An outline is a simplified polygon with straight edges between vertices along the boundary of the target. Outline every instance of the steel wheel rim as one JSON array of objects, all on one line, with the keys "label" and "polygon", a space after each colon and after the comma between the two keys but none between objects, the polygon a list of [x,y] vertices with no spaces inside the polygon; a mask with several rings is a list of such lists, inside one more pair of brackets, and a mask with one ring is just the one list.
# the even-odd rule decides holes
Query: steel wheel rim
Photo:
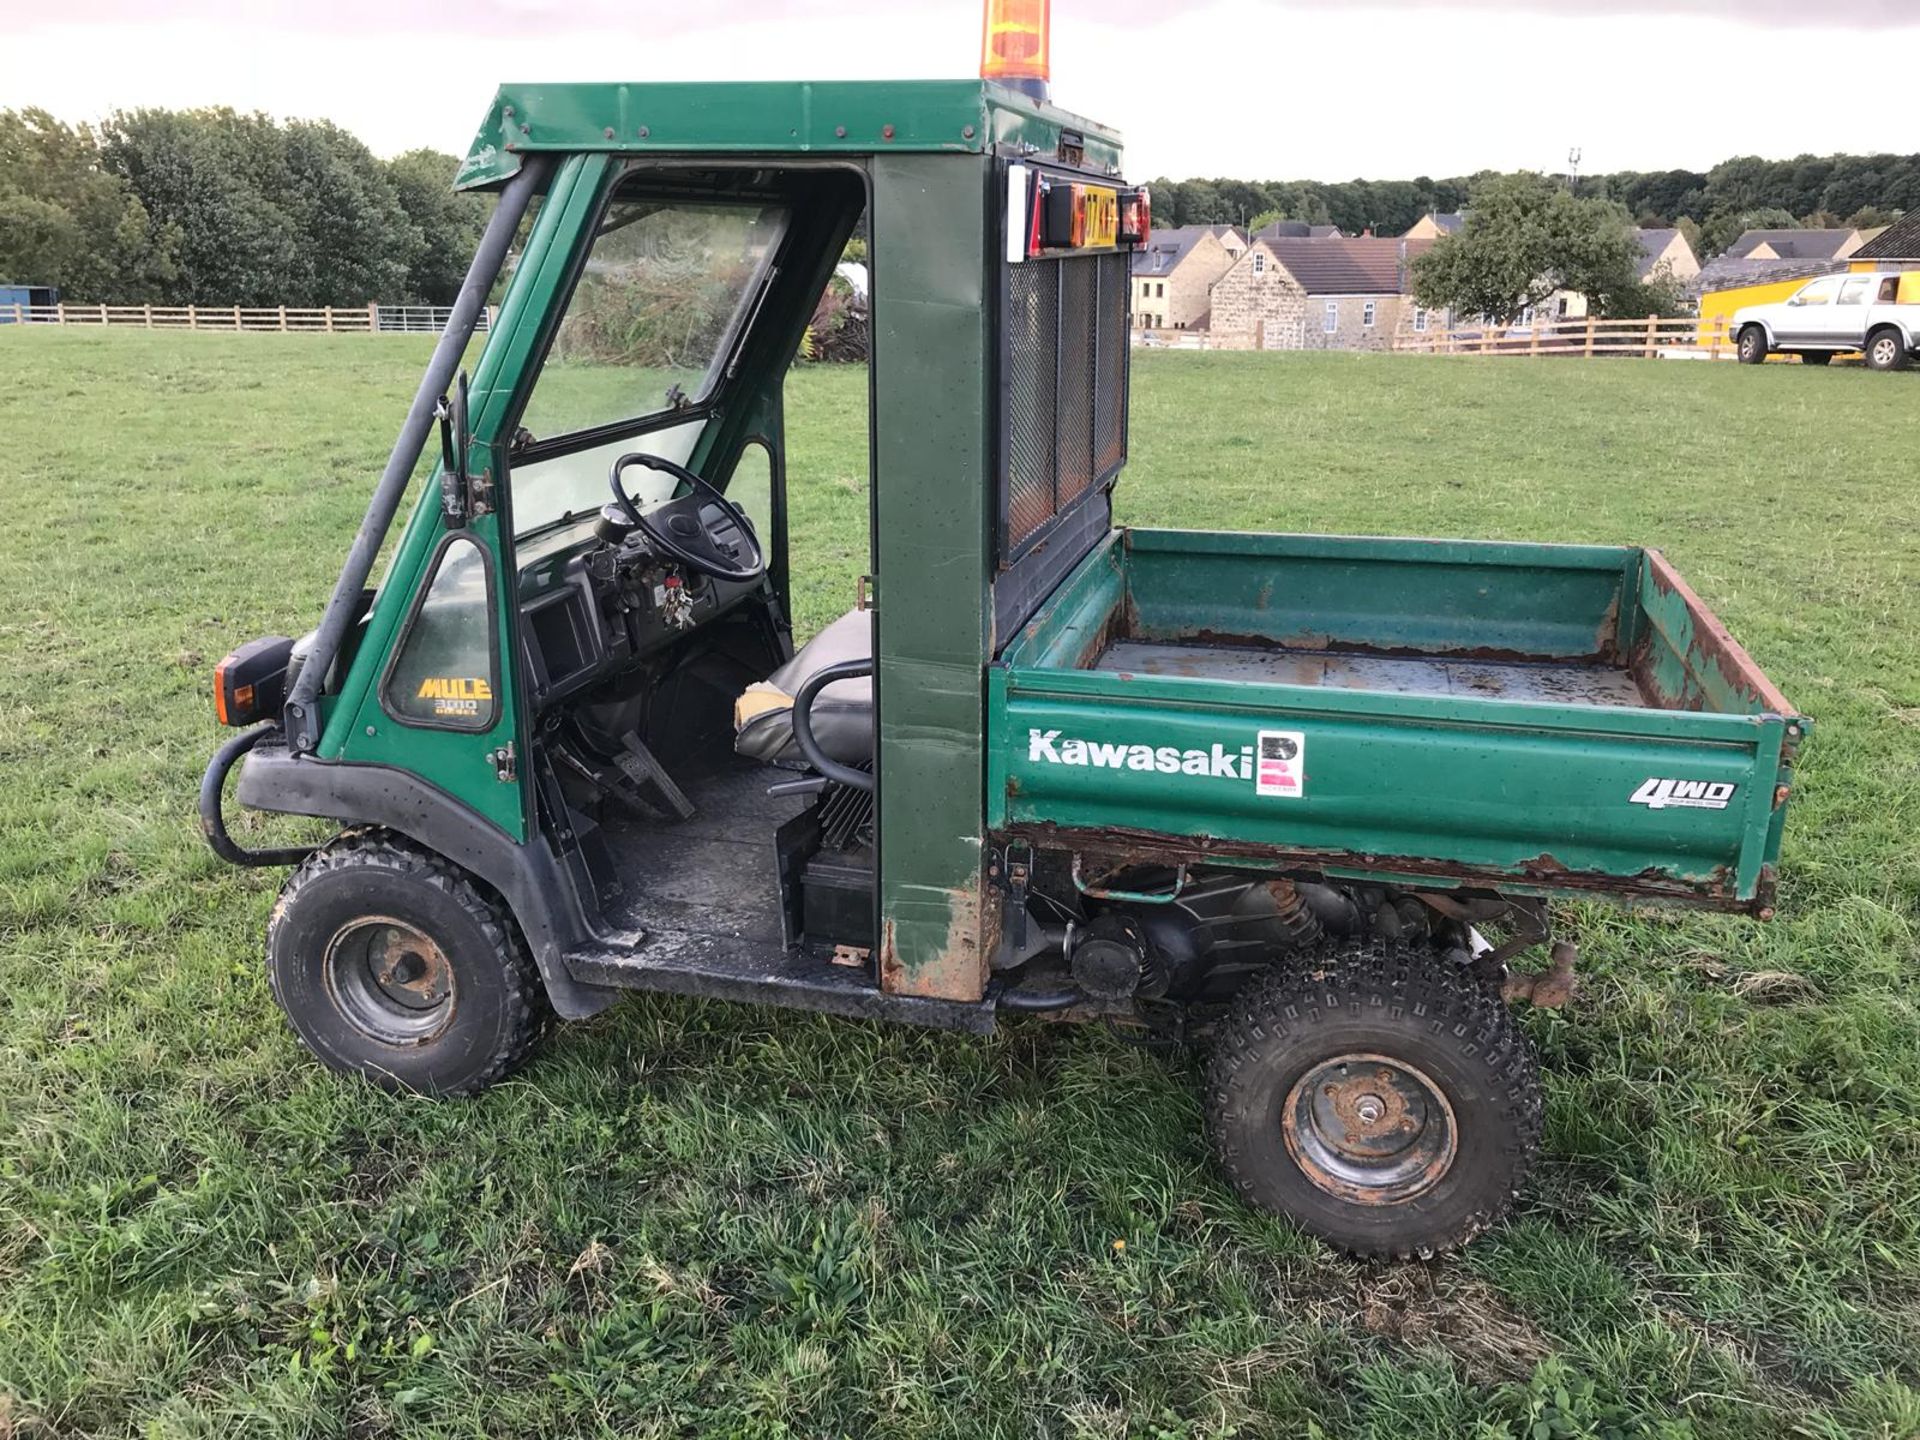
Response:
[{"label": "steel wheel rim", "polygon": [[1758,352],[1758,340],[1754,335],[1748,334],[1742,338],[1741,345],[1743,355],[1751,357]]},{"label": "steel wheel rim", "polygon": [[388,916],[366,916],[339,929],[328,943],[323,961],[324,982],[337,1013],[360,1034],[379,1043],[395,1046],[420,1045],[440,1034],[452,1020],[455,1006],[455,988],[452,967],[441,947],[417,927]]},{"label": "steel wheel rim", "polygon": [[1882,367],[1890,366],[1895,358],[1895,348],[1892,339],[1883,337],[1873,345],[1873,356],[1876,364]]},{"label": "steel wheel rim", "polygon": [[1325,1193],[1353,1203],[1380,1206],[1404,1203],[1433,1188],[1450,1170],[1458,1149],[1456,1118],[1444,1092],[1425,1072],[1401,1060],[1368,1051],[1335,1056],[1310,1068],[1291,1088],[1280,1110],[1281,1129],[1290,1155],[1311,1184]]}]

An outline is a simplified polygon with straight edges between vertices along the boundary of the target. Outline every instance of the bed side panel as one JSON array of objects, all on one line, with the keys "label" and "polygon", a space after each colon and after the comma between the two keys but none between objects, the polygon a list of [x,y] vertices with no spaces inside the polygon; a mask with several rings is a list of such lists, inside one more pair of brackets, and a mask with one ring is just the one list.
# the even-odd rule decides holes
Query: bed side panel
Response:
[{"label": "bed side panel", "polygon": [[1134,530],[1127,533],[1135,638],[1147,640],[1241,640],[1307,649],[1360,649],[1391,653],[1472,655],[1483,658],[1617,659],[1621,606],[1636,552],[1623,548],[1418,539]]}]

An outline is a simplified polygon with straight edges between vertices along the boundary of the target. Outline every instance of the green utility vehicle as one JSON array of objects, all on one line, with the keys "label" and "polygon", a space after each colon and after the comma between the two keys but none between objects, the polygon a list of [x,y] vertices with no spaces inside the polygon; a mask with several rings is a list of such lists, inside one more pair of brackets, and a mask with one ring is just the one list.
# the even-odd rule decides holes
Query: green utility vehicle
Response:
[{"label": "green utility vehicle", "polygon": [[[208,767],[200,813],[213,848],[234,863],[295,866],[269,922],[271,985],[301,1038],[327,1065],[433,1095],[477,1092],[525,1060],[550,1014],[585,1018],[637,988],[988,1032],[1008,1013],[1104,1022],[1211,1045],[1207,1103],[1219,1162],[1241,1193],[1356,1254],[1431,1254],[1466,1241],[1505,1212],[1538,1147],[1542,1097],[1533,1052],[1505,1002],[1565,996],[1573,950],[1523,972],[1508,963],[1550,940],[1546,902],[1593,895],[1769,914],[1792,762],[1808,727],[1655,550],[1115,528],[1110,499],[1128,453],[1129,254],[1148,234],[1148,196],[1122,181],[1119,136],[1055,107],[1019,76],[979,82],[507,86],[488,113],[457,182],[499,203],[317,630],[236,650],[215,679],[221,719],[241,727]],[[871,253],[871,594],[796,652],[792,640],[782,385],[822,291],[864,214]],[[222,820],[223,782],[238,764],[238,803],[340,825],[319,848],[242,849]],[[377,590],[367,582],[426,448],[438,455]],[[505,296],[470,381],[458,371],[485,296],[504,273]]]}]

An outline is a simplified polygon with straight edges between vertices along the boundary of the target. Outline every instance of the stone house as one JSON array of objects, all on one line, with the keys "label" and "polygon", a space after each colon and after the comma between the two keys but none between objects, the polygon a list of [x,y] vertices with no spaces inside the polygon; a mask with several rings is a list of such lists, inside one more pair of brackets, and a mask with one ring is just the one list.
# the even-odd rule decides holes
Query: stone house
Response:
[{"label": "stone house", "polygon": [[1408,229],[1401,238],[1412,240],[1436,240],[1458,232],[1465,224],[1465,214],[1456,212],[1429,212]]},{"label": "stone house", "polygon": [[1737,260],[1772,261],[1834,261],[1847,259],[1863,245],[1864,237],[1857,228],[1821,229],[1763,229],[1744,232],[1725,252],[1726,257]]},{"label": "stone house", "polygon": [[1137,329],[1205,329],[1210,286],[1245,252],[1247,241],[1232,225],[1196,225],[1154,231],[1146,244],[1132,253],[1130,268],[1133,325]]},{"label": "stone house", "polygon": [[[1701,264],[1683,232],[1674,228],[1640,228],[1634,233],[1639,247],[1638,279],[1645,285],[1664,275],[1684,291],[1690,289],[1701,272]],[[1589,309],[1586,297],[1576,292],[1561,290],[1548,299],[1546,313],[1552,319],[1584,319]],[[1522,327],[1531,322],[1523,317]]]},{"label": "stone house", "polygon": [[1396,334],[1444,327],[1445,317],[1418,308],[1410,295],[1409,265],[1432,241],[1362,237],[1257,239],[1212,288],[1210,325],[1218,341],[1265,349],[1390,349]]}]

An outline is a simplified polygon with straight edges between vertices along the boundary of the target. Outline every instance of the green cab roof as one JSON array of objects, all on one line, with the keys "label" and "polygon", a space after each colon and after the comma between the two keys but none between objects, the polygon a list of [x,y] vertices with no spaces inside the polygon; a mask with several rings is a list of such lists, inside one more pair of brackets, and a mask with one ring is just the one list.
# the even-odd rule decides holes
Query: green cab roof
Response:
[{"label": "green cab roof", "polygon": [[1062,130],[1083,136],[1087,164],[1119,170],[1122,152],[1119,132],[996,84],[979,80],[925,81],[720,82],[509,84],[500,88],[455,178],[455,189],[484,189],[500,185],[518,170],[524,154],[559,152],[714,154],[873,154],[891,151],[981,153],[1002,145],[1026,145],[1043,154],[1056,150]]}]

